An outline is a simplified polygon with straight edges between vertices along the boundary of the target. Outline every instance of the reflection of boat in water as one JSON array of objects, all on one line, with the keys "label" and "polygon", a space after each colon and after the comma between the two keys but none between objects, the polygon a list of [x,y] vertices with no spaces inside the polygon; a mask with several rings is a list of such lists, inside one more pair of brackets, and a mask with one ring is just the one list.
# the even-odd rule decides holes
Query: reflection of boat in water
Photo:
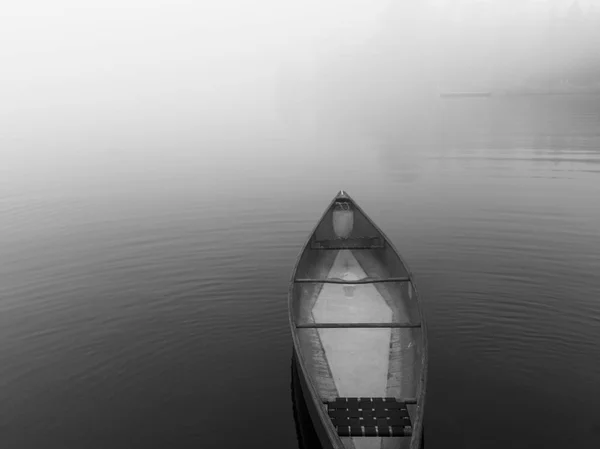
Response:
[{"label": "reflection of boat in water", "polygon": [[340,192],[334,199],[315,228],[301,254],[293,273],[289,294],[289,313],[300,389],[316,435],[324,449],[368,449],[421,448],[427,365],[426,334],[418,297],[409,270],[387,238],[346,193]]},{"label": "reflection of boat in water", "polygon": [[306,403],[302,395],[298,373],[298,369],[295,354],[293,354],[291,364],[291,387],[293,410],[294,418],[299,449],[322,449],[317,435],[311,420]]}]

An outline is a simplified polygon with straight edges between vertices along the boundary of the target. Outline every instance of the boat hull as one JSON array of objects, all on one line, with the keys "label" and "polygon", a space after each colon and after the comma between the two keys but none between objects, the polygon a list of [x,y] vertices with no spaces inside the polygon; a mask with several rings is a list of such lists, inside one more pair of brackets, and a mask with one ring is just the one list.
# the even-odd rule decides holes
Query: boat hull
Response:
[{"label": "boat hull", "polygon": [[[317,435],[324,449],[421,449],[427,366],[426,332],[417,291],[409,269],[385,235],[346,194],[340,192],[326,211],[303,248],[293,272],[288,296],[290,321],[300,388]],[[349,211],[353,214],[353,226],[340,218],[339,211]],[[357,404],[342,406],[343,412],[335,411],[341,404]],[[390,400],[398,406],[388,407]]]}]

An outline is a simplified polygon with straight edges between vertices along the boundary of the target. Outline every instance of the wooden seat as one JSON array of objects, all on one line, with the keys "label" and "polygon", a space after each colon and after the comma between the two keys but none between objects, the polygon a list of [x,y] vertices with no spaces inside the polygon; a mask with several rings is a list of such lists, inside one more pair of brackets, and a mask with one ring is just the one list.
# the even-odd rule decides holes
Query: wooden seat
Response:
[{"label": "wooden seat", "polygon": [[338,397],[334,400],[326,402],[329,416],[337,431],[339,436],[363,437],[395,437],[412,435],[412,426],[406,403],[395,398],[344,398]]}]

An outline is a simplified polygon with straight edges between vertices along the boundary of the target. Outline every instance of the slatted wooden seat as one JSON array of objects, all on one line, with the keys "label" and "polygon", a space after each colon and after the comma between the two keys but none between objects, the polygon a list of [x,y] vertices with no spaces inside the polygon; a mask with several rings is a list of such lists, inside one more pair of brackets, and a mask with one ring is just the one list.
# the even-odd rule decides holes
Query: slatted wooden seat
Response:
[{"label": "slatted wooden seat", "polygon": [[329,416],[339,436],[362,437],[396,437],[412,435],[412,426],[406,403],[395,398],[346,398],[338,397],[332,401],[326,402]]}]

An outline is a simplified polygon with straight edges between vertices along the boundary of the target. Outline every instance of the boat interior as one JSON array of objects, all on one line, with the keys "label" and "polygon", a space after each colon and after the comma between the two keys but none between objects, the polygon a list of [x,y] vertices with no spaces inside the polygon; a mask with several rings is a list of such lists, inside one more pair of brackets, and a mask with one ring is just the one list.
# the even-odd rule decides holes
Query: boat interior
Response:
[{"label": "boat interior", "polygon": [[[336,198],[319,223],[300,257],[291,289],[292,299],[292,316],[299,344],[298,350],[308,373],[325,409],[340,398],[370,398],[374,401],[384,398],[394,398],[405,403],[410,418],[414,423],[417,399],[420,395],[423,341],[420,311],[408,271],[394,249],[354,202],[342,193]],[[347,449],[385,449],[409,447],[411,438],[386,434],[383,438],[380,432],[366,436],[363,419],[361,435],[337,433]],[[359,421],[344,421],[358,426]]]}]

